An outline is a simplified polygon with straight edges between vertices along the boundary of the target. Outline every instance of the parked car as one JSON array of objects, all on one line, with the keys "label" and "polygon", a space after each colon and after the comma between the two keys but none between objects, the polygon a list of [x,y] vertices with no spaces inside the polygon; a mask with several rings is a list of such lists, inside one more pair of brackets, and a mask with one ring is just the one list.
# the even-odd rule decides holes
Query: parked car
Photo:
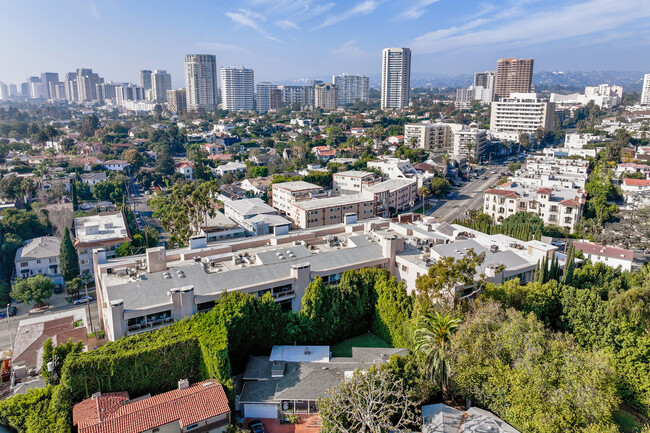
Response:
[{"label": "parked car", "polygon": [[94,299],[90,296],[84,296],[74,301],[73,304],[76,305],[84,304],[87,302],[92,302],[93,300]]},{"label": "parked car", "polygon": [[8,307],[9,317],[15,316],[17,313],[17,307],[13,306]]},{"label": "parked car", "polygon": [[264,427],[264,426],[260,420],[253,420],[249,422],[248,426],[249,430],[253,433],[266,433]]}]

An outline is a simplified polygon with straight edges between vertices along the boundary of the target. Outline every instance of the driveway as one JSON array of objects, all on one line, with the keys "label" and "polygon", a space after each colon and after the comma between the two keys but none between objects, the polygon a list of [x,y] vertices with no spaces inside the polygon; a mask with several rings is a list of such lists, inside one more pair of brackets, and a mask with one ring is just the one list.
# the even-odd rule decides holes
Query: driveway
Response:
[{"label": "driveway", "polygon": [[[298,424],[282,424],[276,419],[260,419],[264,426],[267,433],[316,433],[320,432],[321,427],[319,414],[313,415],[301,415]],[[248,418],[244,420],[244,426],[248,426],[248,422],[253,420]]]}]

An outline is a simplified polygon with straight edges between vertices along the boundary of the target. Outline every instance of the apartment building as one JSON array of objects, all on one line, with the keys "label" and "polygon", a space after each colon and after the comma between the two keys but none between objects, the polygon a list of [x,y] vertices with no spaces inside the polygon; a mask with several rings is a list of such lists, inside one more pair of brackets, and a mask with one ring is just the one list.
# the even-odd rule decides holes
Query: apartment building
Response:
[{"label": "apartment building", "polygon": [[487,131],[481,129],[469,127],[463,125],[462,128],[453,131],[453,155],[460,158],[471,159],[478,162],[485,152],[485,150],[488,146]]},{"label": "apartment building", "polygon": [[402,109],[409,106],[410,94],[411,52],[410,48],[387,48],[382,51],[382,70],[381,93],[381,109]]},{"label": "apartment building", "polygon": [[297,227],[302,228],[311,228],[337,224],[345,222],[354,222],[375,217],[375,197],[371,194],[360,194],[353,194],[298,201],[291,204],[287,217],[292,220]]},{"label": "apartment building", "polygon": [[640,105],[650,105],[650,74],[645,74],[644,77],[642,90],[640,102]]},{"label": "apartment building", "polygon": [[275,104],[271,104],[271,95],[273,90],[278,90],[278,85],[274,83],[270,82],[259,82],[256,86],[256,109],[259,114],[264,114],[270,110],[272,105],[279,105],[280,101],[275,101]]},{"label": "apartment building", "polygon": [[354,194],[363,192],[365,188],[379,181],[376,174],[373,172],[350,170],[352,171],[346,171],[333,174],[333,190],[340,194]]},{"label": "apartment building", "polygon": [[610,109],[618,105],[622,102],[623,92],[623,87],[619,86],[604,84],[597,86],[586,86],[583,94],[578,93],[566,94],[561,94],[551,93],[549,101],[554,102],[559,107],[570,107],[574,105],[586,105],[591,102],[603,109]]},{"label": "apartment building", "polygon": [[45,236],[27,240],[16,252],[14,260],[15,273],[16,277],[27,278],[37,275],[43,275],[49,278],[58,286],[62,286],[64,283],[60,270],[59,256],[61,243],[61,239],[53,236]]},{"label": "apartment building", "polygon": [[217,76],[216,63],[216,56],[207,54],[187,54],[184,62],[187,104],[188,111],[211,110],[216,109],[218,100]]},{"label": "apartment building", "polygon": [[428,150],[445,153],[450,153],[453,145],[453,135],[454,131],[462,128],[461,124],[435,123],[417,123],[415,124],[406,124],[405,129],[404,140],[405,144],[410,145]]},{"label": "apartment building", "polygon": [[330,83],[320,83],[315,86],[314,91],[314,104],[315,108],[320,108],[329,110],[336,109],[339,104],[339,91],[338,86]]},{"label": "apartment building", "polygon": [[93,271],[92,250],[100,247],[104,249],[106,257],[110,258],[115,255],[115,249],[123,243],[131,240],[127,222],[123,213],[119,211],[117,212],[105,212],[93,216],[74,218],[74,224],[75,246],[78,256],[80,272],[89,271],[92,275]]},{"label": "apartment building", "polygon": [[518,212],[527,212],[536,214],[543,220],[545,224],[554,225],[566,228],[572,231],[582,214],[583,207],[586,201],[586,192],[581,189],[551,188],[547,187],[533,188],[525,187],[513,182],[509,182],[499,187],[486,190],[484,196],[483,212],[490,216],[495,223],[499,223],[508,217]]},{"label": "apartment building", "polygon": [[418,199],[417,192],[418,184],[417,179],[390,179],[383,182],[377,183],[364,188],[365,195],[373,197],[375,205],[375,212],[376,216],[385,217],[390,217],[396,212],[402,211],[413,206]]},{"label": "apartment building", "polygon": [[223,67],[221,70],[221,108],[225,110],[242,111],[254,109],[254,70],[242,67]]},{"label": "apartment building", "polygon": [[167,102],[167,91],[172,90],[172,84],[171,75],[165,70],[154,70],[151,75],[151,97],[150,99],[156,102]]},{"label": "apartment building", "polygon": [[187,113],[187,98],[185,88],[173,90],[167,90],[167,109],[171,112],[176,114],[183,113]]},{"label": "apartment building", "polygon": [[274,184],[272,186],[272,206],[284,213],[289,213],[291,209],[290,205],[297,201],[326,196],[323,187],[303,181],[295,181],[293,182],[286,182]]},{"label": "apartment building", "polygon": [[513,93],[528,93],[532,91],[532,80],[534,60],[532,59],[501,58],[497,63],[497,67],[495,81],[494,100],[499,101],[503,98],[510,98]]},{"label": "apartment building", "polygon": [[350,105],[359,102],[369,102],[369,77],[360,75],[348,74],[344,74],[334,75],[332,82],[338,89],[338,105],[341,106]]},{"label": "apartment building", "polygon": [[380,170],[384,179],[408,179],[417,177],[418,173],[408,159],[390,158],[384,158],[373,161],[369,161],[367,164],[367,168],[374,168]]},{"label": "apartment building", "polygon": [[[491,236],[462,227],[438,222],[432,219],[408,224],[381,219],[369,219],[362,222],[348,222],[295,231],[285,235],[272,235],[226,240],[210,245],[192,243],[190,247],[166,251],[161,247],[147,249],[145,254],[109,259],[101,248],[93,252],[98,299],[99,319],[108,339],[113,341],[125,335],[131,335],[155,329],[212,308],[224,293],[235,291],[261,296],[269,293],[284,310],[299,310],[305,290],[317,275],[330,284],[337,284],[345,271],[372,267],[383,268],[404,283],[411,294],[415,289],[415,281],[440,259],[449,255],[459,258],[471,249],[487,256],[479,272],[487,275],[488,280],[497,284],[513,278],[531,282],[538,262],[544,257],[551,258],[556,247],[537,241],[525,242],[502,235]],[[448,296],[463,294],[472,290],[471,286],[455,288]]]},{"label": "apartment building", "polygon": [[555,104],[541,99],[534,93],[510,93],[508,97],[503,97],[498,101],[493,102],[491,106],[490,133],[494,136],[501,139],[507,139],[513,141],[518,141],[520,133],[533,134],[540,128],[546,132],[554,130],[555,110]]}]

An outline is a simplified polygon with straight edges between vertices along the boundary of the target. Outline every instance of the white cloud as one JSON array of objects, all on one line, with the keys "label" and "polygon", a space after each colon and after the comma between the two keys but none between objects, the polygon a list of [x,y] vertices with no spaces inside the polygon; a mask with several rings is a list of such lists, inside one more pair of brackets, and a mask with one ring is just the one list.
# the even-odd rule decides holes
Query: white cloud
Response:
[{"label": "white cloud", "polygon": [[343,57],[355,59],[364,58],[377,57],[379,53],[365,51],[358,47],[355,40],[350,40],[333,49],[329,53],[330,56],[339,57]]},{"label": "white cloud", "polygon": [[427,7],[432,4],[437,2],[440,0],[418,0],[408,8],[404,10],[403,14],[400,14],[399,18],[404,19],[411,20],[420,18],[425,12]]},{"label": "white cloud", "polygon": [[246,53],[251,53],[251,51],[243,47],[232,44],[216,42],[202,42],[197,45],[203,48],[211,50],[218,52],[228,51]]},{"label": "white cloud", "polygon": [[356,16],[362,15],[366,15],[371,13],[377,8],[379,3],[374,0],[365,0],[352,8],[341,14],[337,15],[330,15],[321,25],[317,27],[319,29],[350,19]]},{"label": "white cloud", "polygon": [[[518,10],[508,9],[498,16],[514,16],[518,19],[505,20],[483,19],[473,21],[465,25],[436,30],[417,37],[408,45],[415,51],[421,53],[431,53],[463,48],[502,44],[515,45],[535,44],[591,35],[599,35],[606,31],[612,30],[650,16],[650,2],[639,2],[635,0],[589,0],[550,12],[538,12],[522,13]],[[477,27],[484,26],[489,23],[498,24],[489,29],[469,31]]]},{"label": "white cloud", "polygon": [[292,29],[299,30],[300,28],[296,23],[290,20],[286,19],[287,20],[281,20],[276,22],[275,24],[280,27],[286,29]]},{"label": "white cloud", "polygon": [[256,31],[265,38],[279,42],[279,40],[266,32],[260,25],[259,21],[264,21],[265,17],[260,14],[249,9],[240,9],[235,12],[226,12],[225,15],[238,25],[248,27]]}]

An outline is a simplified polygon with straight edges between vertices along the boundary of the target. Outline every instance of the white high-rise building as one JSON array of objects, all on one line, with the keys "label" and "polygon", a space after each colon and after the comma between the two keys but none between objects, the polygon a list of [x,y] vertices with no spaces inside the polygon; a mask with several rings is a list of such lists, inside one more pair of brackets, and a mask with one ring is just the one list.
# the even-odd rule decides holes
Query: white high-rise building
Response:
[{"label": "white high-rise building", "polygon": [[263,114],[269,111],[271,104],[271,90],[278,89],[278,85],[274,83],[268,82],[259,82],[256,87],[256,101],[257,109],[258,113]]},{"label": "white high-rise building", "polygon": [[381,94],[381,109],[400,109],[409,106],[410,88],[411,58],[411,50],[408,48],[385,48],[382,53],[382,71]]},{"label": "white high-rise building", "polygon": [[152,87],[152,71],[150,70],[140,70],[140,86],[144,88],[146,92],[146,90],[150,90]]},{"label": "white high-rise building", "polygon": [[221,108],[225,110],[241,111],[242,110],[254,110],[254,73],[252,69],[241,67],[223,67],[221,70]]},{"label": "white high-rise building", "polygon": [[366,76],[345,74],[346,73],[333,76],[333,84],[338,87],[338,102],[340,106],[352,104],[358,101],[365,102],[369,102],[369,77]]},{"label": "white high-rise building", "polygon": [[65,74],[65,78],[64,80],[66,99],[69,101],[74,102],[79,100],[78,88],[76,79],[78,74],[75,72],[70,72]]},{"label": "white high-rise building", "polygon": [[555,110],[555,104],[552,102],[547,102],[539,98],[536,93],[511,93],[510,97],[501,99],[500,101],[494,101],[491,106],[490,129],[493,136],[502,139],[517,141],[520,133],[533,134],[540,128],[546,132],[554,130]]},{"label": "white high-rise building", "polygon": [[[164,70],[154,70],[151,75],[151,88],[152,100],[158,102],[166,102],[167,98],[166,92],[172,89],[172,84],[171,75]],[[145,91],[147,90],[145,87]]]},{"label": "white high-rise building", "polygon": [[217,85],[216,56],[207,54],[190,54],[185,56],[185,74],[187,105],[188,111],[213,110],[216,108],[218,91]]},{"label": "white high-rise building", "polygon": [[640,104],[643,105],[650,105],[650,74],[645,74],[644,79],[642,91]]},{"label": "white high-rise building", "polygon": [[9,86],[2,82],[0,82],[0,100],[5,100],[9,99]]}]

